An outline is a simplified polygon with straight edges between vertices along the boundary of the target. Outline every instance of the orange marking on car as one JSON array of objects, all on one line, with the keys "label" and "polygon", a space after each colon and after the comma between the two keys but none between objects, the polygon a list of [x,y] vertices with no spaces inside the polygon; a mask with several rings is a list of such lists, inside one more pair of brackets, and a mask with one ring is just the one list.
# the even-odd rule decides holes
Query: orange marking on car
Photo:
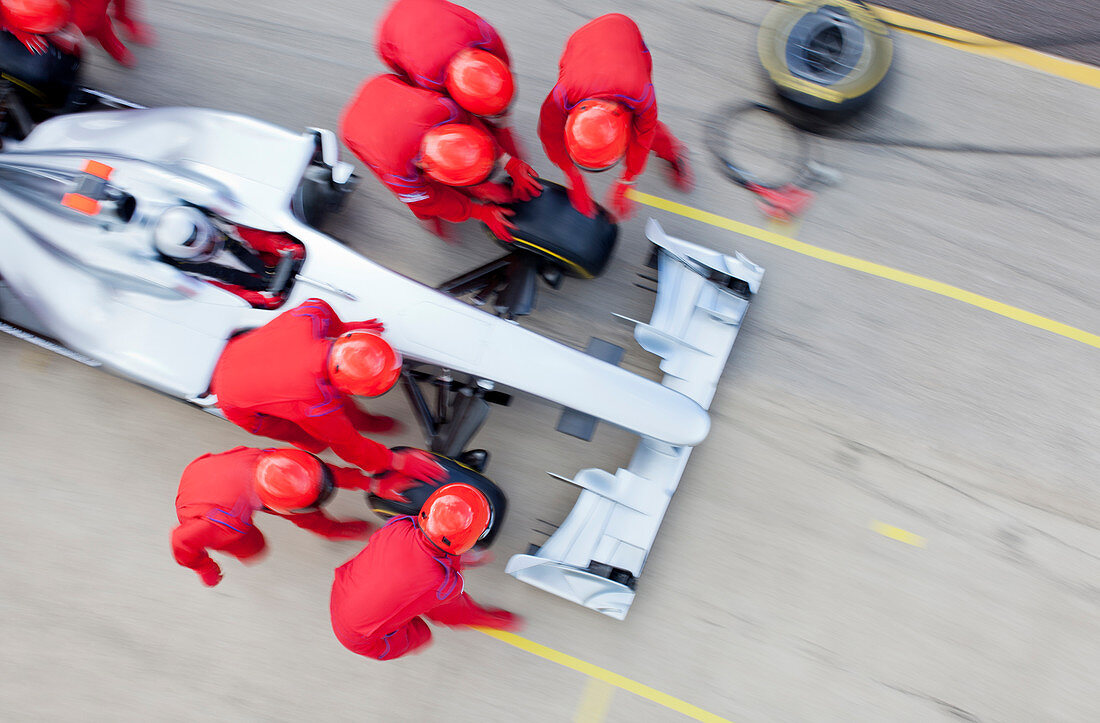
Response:
[{"label": "orange marking on car", "polygon": [[100,204],[96,200],[84,195],[73,193],[65,193],[61,200],[61,205],[85,214],[91,216],[97,215],[100,210]]},{"label": "orange marking on car", "polygon": [[95,176],[104,180],[108,180],[114,169],[107,165],[97,161],[91,160],[87,160],[83,168],[83,172]]}]

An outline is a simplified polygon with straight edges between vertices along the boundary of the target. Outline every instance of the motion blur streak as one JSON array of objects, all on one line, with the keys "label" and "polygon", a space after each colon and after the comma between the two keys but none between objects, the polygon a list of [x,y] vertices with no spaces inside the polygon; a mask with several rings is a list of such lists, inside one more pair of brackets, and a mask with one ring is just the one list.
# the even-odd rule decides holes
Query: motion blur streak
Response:
[{"label": "motion blur streak", "polygon": [[1100,349],[1100,336],[954,286],[862,259],[811,245],[793,238],[635,190],[630,192],[633,199],[646,205],[757,239],[761,241],[830,263],[927,291],[959,301],[1034,327],[1095,347]]},{"label": "motion blur streak", "polygon": [[733,723],[728,720],[677,698],[595,665],[509,632],[485,628],[475,628],[481,632],[503,642],[537,656],[564,666],[642,697],[697,720],[709,723]]}]

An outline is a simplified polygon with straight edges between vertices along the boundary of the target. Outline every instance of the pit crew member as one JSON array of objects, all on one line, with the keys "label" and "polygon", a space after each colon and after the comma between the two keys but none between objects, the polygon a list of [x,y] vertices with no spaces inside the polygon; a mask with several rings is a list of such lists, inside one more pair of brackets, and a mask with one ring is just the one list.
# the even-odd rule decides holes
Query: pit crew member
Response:
[{"label": "pit crew member", "polygon": [[376,48],[382,60],[409,84],[448,95],[467,112],[480,117],[486,128],[510,158],[504,168],[512,180],[516,199],[527,200],[542,192],[537,175],[523,157],[514,134],[508,123],[507,113],[514,95],[514,81],[508,53],[498,32],[481,17],[464,7],[444,0],[395,0],[378,25]]},{"label": "pit crew member", "polygon": [[376,319],[344,323],[324,300],[310,299],[260,327],[230,340],[215,367],[211,387],[226,418],[250,432],[290,443],[315,454],[329,447],[343,459],[371,473],[393,470],[409,477],[431,480],[442,478],[446,473],[425,451],[406,449],[394,452],[356,431],[391,432],[397,424],[389,417],[370,415],[358,409],[352,396],[379,396],[392,388],[400,376],[402,357],[380,335],[384,328]]},{"label": "pit crew member", "polygon": [[538,132],[548,158],[563,170],[569,182],[569,197],[577,210],[590,216],[595,214],[596,207],[588,192],[581,171],[604,171],[625,157],[624,172],[610,190],[608,205],[619,218],[629,216],[634,206],[626,194],[644,169],[651,151],[670,164],[673,185],[682,190],[690,190],[693,182],[686,148],[659,119],[652,79],[652,60],[637,25],[624,14],[609,14],[597,18],[578,29],[568,40],[560,60],[558,81],[542,105]]},{"label": "pit crew member", "polygon": [[331,497],[336,488],[366,490],[385,495],[399,493],[408,482],[375,480],[354,469],[325,464],[311,454],[295,449],[259,449],[239,447],[221,453],[203,455],[188,465],[183,472],[176,501],[179,524],[171,534],[173,554],[178,563],[195,571],[206,586],[214,586],[223,578],[220,568],[206,550],[225,552],[243,561],[255,560],[265,549],[265,539],[253,522],[254,512],[261,511],[283,517],[298,526],[330,539],[365,539],[371,530],[371,524],[361,520],[339,521],[328,516],[320,509]]},{"label": "pit crew member", "polygon": [[438,236],[449,238],[442,221],[459,222],[472,218],[483,221],[497,237],[510,242],[512,224],[506,219],[514,212],[499,205],[514,200],[513,192],[505,185],[488,181],[502,150],[483,122],[462,109],[451,99],[436,92],[411,86],[394,74],[377,76],[365,82],[343,113],[340,128],[343,141],[397,197]]},{"label": "pit crew member", "polygon": [[335,571],[330,604],[332,626],[337,639],[351,651],[376,660],[393,660],[428,645],[432,634],[423,617],[450,626],[481,626],[509,630],[517,629],[523,620],[505,610],[481,608],[463,591],[462,558],[491,525],[489,502],[473,487],[462,482],[441,486],[426,500],[417,517],[395,517],[373,535],[363,551]]}]

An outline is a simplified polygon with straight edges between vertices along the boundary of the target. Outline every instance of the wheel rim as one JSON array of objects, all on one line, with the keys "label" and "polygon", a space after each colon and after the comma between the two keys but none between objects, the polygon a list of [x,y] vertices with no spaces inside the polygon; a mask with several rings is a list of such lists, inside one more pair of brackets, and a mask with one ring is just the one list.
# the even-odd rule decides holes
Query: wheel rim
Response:
[{"label": "wheel rim", "polygon": [[822,85],[832,85],[840,82],[849,76],[858,63],[864,51],[865,44],[863,31],[844,9],[833,6],[823,6],[814,13],[803,16],[791,29],[784,52],[787,66],[792,75]]}]

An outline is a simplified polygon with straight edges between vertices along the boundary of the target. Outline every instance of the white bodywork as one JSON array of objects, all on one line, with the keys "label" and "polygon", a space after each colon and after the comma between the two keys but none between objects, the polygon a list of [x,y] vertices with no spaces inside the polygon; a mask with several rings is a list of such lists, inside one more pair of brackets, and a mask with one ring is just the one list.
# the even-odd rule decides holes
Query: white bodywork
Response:
[{"label": "white bodywork", "polygon": [[255,310],[233,295],[159,262],[152,251],[151,228],[161,210],[182,200],[209,208],[232,221],[264,229],[286,231],[305,244],[308,255],[283,311],[313,296],[326,299],[343,319],[383,318],[387,337],[406,357],[489,380],[582,412],[642,435],[674,444],[698,444],[709,431],[709,416],[699,404],[682,394],[526,330],[377,265],[300,221],[292,212],[290,199],[315,150],[313,135],[298,135],[256,120],[209,110],[172,108],[80,114],[44,122],[22,144],[10,144],[0,157],[5,167],[78,170],[86,159],[99,160],[115,168],[110,182],[138,198],[137,210],[131,222],[94,221],[63,208],[49,208],[20,196],[0,180],[0,275],[9,289],[43,326],[46,335],[122,374],[174,396],[202,403],[217,359],[232,333],[261,325],[282,311]]},{"label": "white bodywork", "polygon": [[[643,436],[627,468],[612,474],[600,469],[583,469],[570,481],[583,489],[566,520],[534,554],[514,555],[505,570],[520,580],[620,620],[625,618],[635,595],[633,583],[640,573],[693,447]],[[657,301],[649,324],[637,322],[635,338],[642,347],[662,358],[663,385],[687,396],[708,409],[750,301],[707,279],[711,269],[746,282],[753,293],[758,290],[764,271],[739,254],[733,257],[666,235],[657,222],[649,219],[646,236],[659,247]]]},{"label": "white bodywork", "polygon": [[[613,475],[598,469],[581,470],[571,482],[583,488],[573,512],[536,554],[511,557],[506,571],[521,580],[622,620],[634,597],[633,588],[692,448],[709,433],[708,408],[747,307],[749,294],[732,292],[725,286],[732,276],[756,293],[764,271],[747,261],[666,236],[654,220],[646,233],[660,249],[657,303],[650,323],[638,323],[635,335],[640,346],[662,358],[663,382],[659,384],[524,329],[375,264],[301,221],[291,210],[293,195],[319,152],[337,176],[335,138],[328,130],[296,134],[250,118],[210,110],[170,108],[78,114],[45,121],[22,143],[8,143],[0,154],[0,306],[16,307],[32,332],[59,341],[75,359],[102,365],[160,391],[208,407],[216,401],[207,393],[213,369],[230,336],[258,326],[310,297],[324,298],[344,319],[382,318],[388,340],[408,358],[499,383],[632,431],[642,438],[629,466]],[[204,207],[232,222],[291,234],[306,246],[306,257],[284,305],[275,311],[253,309],[240,298],[162,262],[153,249],[152,228],[163,211],[182,202]],[[132,218],[106,214],[89,217],[35,195],[33,185],[63,184],[80,172],[86,159],[111,165],[110,184],[137,199]],[[4,324],[0,330],[28,335]]]}]

